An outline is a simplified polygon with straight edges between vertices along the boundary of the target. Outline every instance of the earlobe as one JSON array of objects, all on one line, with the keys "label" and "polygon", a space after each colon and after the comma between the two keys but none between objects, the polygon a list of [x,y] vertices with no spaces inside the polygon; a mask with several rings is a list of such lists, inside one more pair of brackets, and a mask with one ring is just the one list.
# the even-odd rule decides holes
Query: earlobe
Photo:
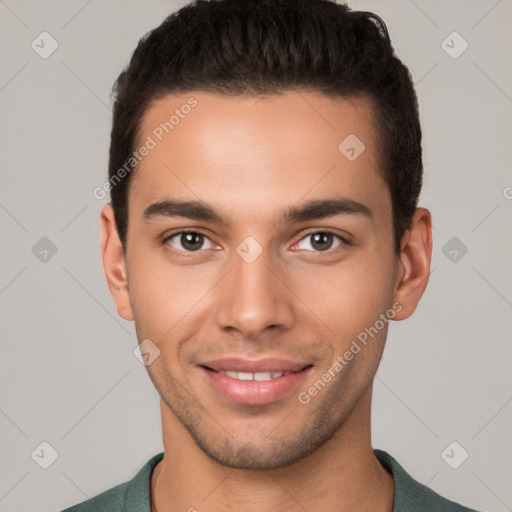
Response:
[{"label": "earlobe", "polygon": [[133,314],[130,302],[126,263],[125,254],[124,256],[122,245],[117,232],[114,214],[111,204],[107,204],[102,209],[100,217],[101,241],[101,248],[103,267],[109,288],[114,300],[118,314],[125,320],[133,320]]},{"label": "earlobe", "polygon": [[429,279],[432,247],[431,214],[426,208],[418,208],[411,219],[410,227],[404,235],[399,257],[397,277],[395,283],[394,295],[393,300],[401,304],[402,308],[400,312],[396,314],[395,319],[400,320],[410,317],[415,310],[426,288]]}]

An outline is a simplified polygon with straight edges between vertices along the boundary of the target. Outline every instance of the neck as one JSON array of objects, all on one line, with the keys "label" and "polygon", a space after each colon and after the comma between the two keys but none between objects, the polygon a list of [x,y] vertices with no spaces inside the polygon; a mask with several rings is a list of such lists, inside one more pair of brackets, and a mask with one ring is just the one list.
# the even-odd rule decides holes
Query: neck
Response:
[{"label": "neck", "polygon": [[286,467],[266,470],[244,470],[225,467],[214,461],[201,451],[164,402],[161,400],[164,458],[153,471],[151,486],[152,512],[198,511],[207,510],[211,512],[240,509],[248,512],[265,511],[287,512],[309,510],[331,510],[339,512],[391,512],[393,508],[394,488],[393,478],[382,466],[376,458],[371,447],[370,418],[371,387],[335,435],[312,454]]}]

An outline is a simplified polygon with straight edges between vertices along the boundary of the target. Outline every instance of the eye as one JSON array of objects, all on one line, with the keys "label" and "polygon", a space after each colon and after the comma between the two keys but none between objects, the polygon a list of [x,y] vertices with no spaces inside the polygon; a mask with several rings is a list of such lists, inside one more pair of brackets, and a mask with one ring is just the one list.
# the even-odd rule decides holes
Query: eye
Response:
[{"label": "eye", "polygon": [[[213,248],[214,246],[213,242],[202,233],[194,231],[181,231],[172,235],[165,240],[165,242],[175,249],[179,251],[191,252],[198,251],[201,249],[206,249]],[[203,247],[205,243],[207,247]]]},{"label": "eye", "polygon": [[[348,244],[348,242],[340,236],[328,231],[320,231],[311,233],[302,238],[294,247],[298,247],[300,249],[312,250],[316,252],[320,252],[329,250],[342,244],[343,243]],[[299,247],[301,243],[305,245],[303,247]],[[333,245],[336,241],[337,239],[337,244]]]}]

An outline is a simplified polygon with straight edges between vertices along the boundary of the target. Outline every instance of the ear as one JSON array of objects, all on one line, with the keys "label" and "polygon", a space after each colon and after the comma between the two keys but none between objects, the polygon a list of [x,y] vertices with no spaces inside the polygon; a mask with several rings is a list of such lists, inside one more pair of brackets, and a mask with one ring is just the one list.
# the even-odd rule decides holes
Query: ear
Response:
[{"label": "ear", "polygon": [[432,249],[432,238],[431,215],[428,209],[418,208],[413,215],[410,225],[403,238],[399,257],[397,277],[395,282],[393,300],[403,306],[396,314],[394,320],[402,320],[410,317],[415,310],[426,288],[429,279]]},{"label": "ear", "polygon": [[103,266],[109,288],[114,300],[118,314],[124,319],[129,321],[133,319],[133,314],[130,302],[126,263],[121,242],[117,232],[113,209],[111,205],[107,204],[102,209],[100,217],[101,231],[101,246]]}]

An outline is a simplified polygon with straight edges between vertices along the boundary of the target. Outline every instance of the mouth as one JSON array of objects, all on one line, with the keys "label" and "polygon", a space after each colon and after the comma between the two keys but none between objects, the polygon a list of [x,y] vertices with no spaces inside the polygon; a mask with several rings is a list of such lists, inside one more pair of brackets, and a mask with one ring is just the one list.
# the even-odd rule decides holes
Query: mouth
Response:
[{"label": "mouth", "polygon": [[290,395],[309,374],[313,366],[312,364],[291,361],[279,359],[268,359],[256,361],[234,358],[207,362],[198,366],[210,386],[222,399],[232,403],[252,405],[263,405],[273,403]]}]

